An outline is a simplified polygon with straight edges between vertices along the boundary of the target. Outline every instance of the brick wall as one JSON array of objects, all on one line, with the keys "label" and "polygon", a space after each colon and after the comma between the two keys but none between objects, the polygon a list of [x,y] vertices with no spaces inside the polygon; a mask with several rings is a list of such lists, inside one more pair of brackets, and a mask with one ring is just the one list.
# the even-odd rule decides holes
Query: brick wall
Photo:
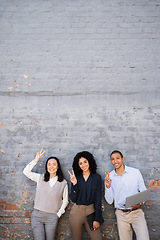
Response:
[{"label": "brick wall", "polygon": [[[1,216],[0,239],[33,239],[30,221],[30,212],[32,211],[36,185],[24,176],[22,172],[27,163],[34,158],[36,152],[43,147],[47,151],[34,170],[43,173],[46,158],[53,154],[60,158],[65,177],[69,181],[67,171],[71,169],[72,161],[76,153],[83,150],[91,151],[97,160],[98,171],[104,178],[104,173],[112,169],[109,159],[109,153],[115,149],[120,149],[124,154],[126,164],[140,169],[145,180],[146,186],[152,189],[151,200],[147,202],[143,208],[145,212],[151,240],[160,239],[160,222],[159,214],[160,202],[159,173],[160,163],[159,154],[160,132],[160,47],[160,2],[155,0],[122,1],[94,0],[79,1],[37,0],[31,1],[13,0],[0,0],[0,43],[1,48],[0,63],[1,67],[0,74],[0,129],[1,133],[0,154],[1,191],[0,210]],[[103,215],[106,221],[102,226],[103,239],[118,240],[115,216],[113,206],[108,205],[103,198]],[[58,226],[57,240],[71,240],[68,218],[72,203],[70,203]],[[88,239],[85,231],[82,239]]]}]

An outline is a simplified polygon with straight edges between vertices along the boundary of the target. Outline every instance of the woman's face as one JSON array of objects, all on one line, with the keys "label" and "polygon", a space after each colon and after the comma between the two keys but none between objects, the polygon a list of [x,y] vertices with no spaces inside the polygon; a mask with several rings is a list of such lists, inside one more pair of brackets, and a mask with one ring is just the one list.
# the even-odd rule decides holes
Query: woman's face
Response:
[{"label": "woman's face", "polygon": [[52,176],[56,176],[56,174],[58,169],[58,165],[57,160],[53,158],[54,159],[50,159],[47,164],[47,170],[52,178]]},{"label": "woman's face", "polygon": [[91,171],[89,169],[89,163],[87,159],[82,157],[79,159],[79,166],[83,172]]}]

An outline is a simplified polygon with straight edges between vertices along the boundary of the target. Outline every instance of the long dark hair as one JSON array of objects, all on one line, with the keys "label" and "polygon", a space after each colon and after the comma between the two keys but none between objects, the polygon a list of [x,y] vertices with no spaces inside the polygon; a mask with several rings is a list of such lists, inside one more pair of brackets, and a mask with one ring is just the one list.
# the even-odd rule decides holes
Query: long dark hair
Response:
[{"label": "long dark hair", "polygon": [[75,157],[74,158],[72,166],[75,174],[77,176],[83,173],[82,172],[82,171],[80,167],[79,166],[79,159],[83,157],[84,158],[88,160],[89,164],[89,169],[91,173],[96,173],[97,165],[93,155],[89,152],[87,151],[84,151],[77,153]]},{"label": "long dark hair", "polygon": [[44,175],[44,181],[48,182],[50,178],[50,175],[48,171],[47,170],[47,164],[50,159],[55,159],[57,161],[58,167],[56,175],[58,176],[58,181],[61,182],[62,182],[64,178],[61,168],[60,162],[58,158],[56,157],[51,156],[51,157],[48,158],[45,165],[45,171],[46,171]]}]

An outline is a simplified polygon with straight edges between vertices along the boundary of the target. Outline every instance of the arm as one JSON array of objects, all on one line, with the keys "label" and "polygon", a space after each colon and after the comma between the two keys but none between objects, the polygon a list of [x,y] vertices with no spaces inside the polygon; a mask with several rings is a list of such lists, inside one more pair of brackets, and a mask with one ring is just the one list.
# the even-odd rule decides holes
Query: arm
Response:
[{"label": "arm", "polygon": [[41,157],[45,152],[46,151],[42,152],[43,151],[43,147],[41,150],[41,151],[36,153],[36,156],[34,160],[27,165],[23,171],[24,174],[29,178],[34,181],[38,182],[39,180],[40,174],[32,172],[31,171],[33,168],[37,163]]},{"label": "arm", "polygon": [[99,223],[102,212],[101,208],[102,196],[102,180],[100,175],[97,175],[98,180],[97,178],[97,180],[98,182],[96,191],[95,196],[95,201],[94,205],[95,211],[95,219],[93,223],[93,227],[95,231],[98,227],[99,229],[100,224]]},{"label": "arm", "polygon": [[106,187],[106,184],[105,187],[105,200],[106,200],[108,204],[112,204],[113,202],[113,192],[111,187],[109,188]]},{"label": "arm", "polygon": [[105,200],[106,200],[108,204],[112,204],[113,202],[113,191],[111,185],[112,180],[110,179],[109,172],[107,175],[105,172],[105,181],[104,179],[105,187]]},{"label": "arm", "polygon": [[[138,169],[138,176],[137,174],[138,180],[138,190],[141,192],[146,190],[146,188],[142,175],[140,171]],[[145,202],[141,203],[140,203],[132,206],[133,210],[135,208],[136,209],[141,207],[144,203]]]},{"label": "arm", "polygon": [[102,210],[101,212],[101,208],[102,194],[102,180],[100,175],[97,175],[98,178],[97,181],[98,182],[96,191],[95,196],[95,201],[94,205],[95,211],[95,221],[98,221],[98,223],[101,215]]},{"label": "arm", "polygon": [[146,190],[146,188],[142,175],[140,171],[138,169],[138,190],[141,192],[145,190]]},{"label": "arm", "polygon": [[70,176],[71,186],[71,190],[70,197],[72,201],[72,202],[76,202],[78,195],[78,188],[77,179],[75,175],[73,169],[72,171],[72,175],[69,170],[68,172]]},{"label": "arm", "polygon": [[40,174],[33,172],[30,171],[34,168],[33,167],[38,163],[34,162],[36,161],[35,160],[31,161],[24,169],[23,172],[25,175],[27,177],[33,181],[38,182],[39,180]]},{"label": "arm", "polygon": [[70,197],[73,203],[74,202],[75,203],[77,199],[78,195],[78,184],[73,185],[73,182],[71,185],[71,190]]},{"label": "arm", "polygon": [[60,219],[61,215],[65,212],[65,209],[68,204],[68,185],[66,185],[63,192],[63,201],[62,205],[57,214]]}]

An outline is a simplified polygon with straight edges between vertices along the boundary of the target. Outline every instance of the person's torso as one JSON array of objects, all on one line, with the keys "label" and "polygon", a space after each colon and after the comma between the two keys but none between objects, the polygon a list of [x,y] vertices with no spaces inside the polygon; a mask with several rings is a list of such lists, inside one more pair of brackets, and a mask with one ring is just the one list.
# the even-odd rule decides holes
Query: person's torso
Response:
[{"label": "person's torso", "polygon": [[45,212],[53,213],[57,213],[60,208],[62,204],[62,202],[64,187],[65,187],[67,183],[66,180],[61,181],[63,182],[56,181],[56,183],[51,187],[48,180],[48,182],[45,182],[43,179],[43,175],[41,175],[39,181],[36,191],[36,194],[34,208]]}]

